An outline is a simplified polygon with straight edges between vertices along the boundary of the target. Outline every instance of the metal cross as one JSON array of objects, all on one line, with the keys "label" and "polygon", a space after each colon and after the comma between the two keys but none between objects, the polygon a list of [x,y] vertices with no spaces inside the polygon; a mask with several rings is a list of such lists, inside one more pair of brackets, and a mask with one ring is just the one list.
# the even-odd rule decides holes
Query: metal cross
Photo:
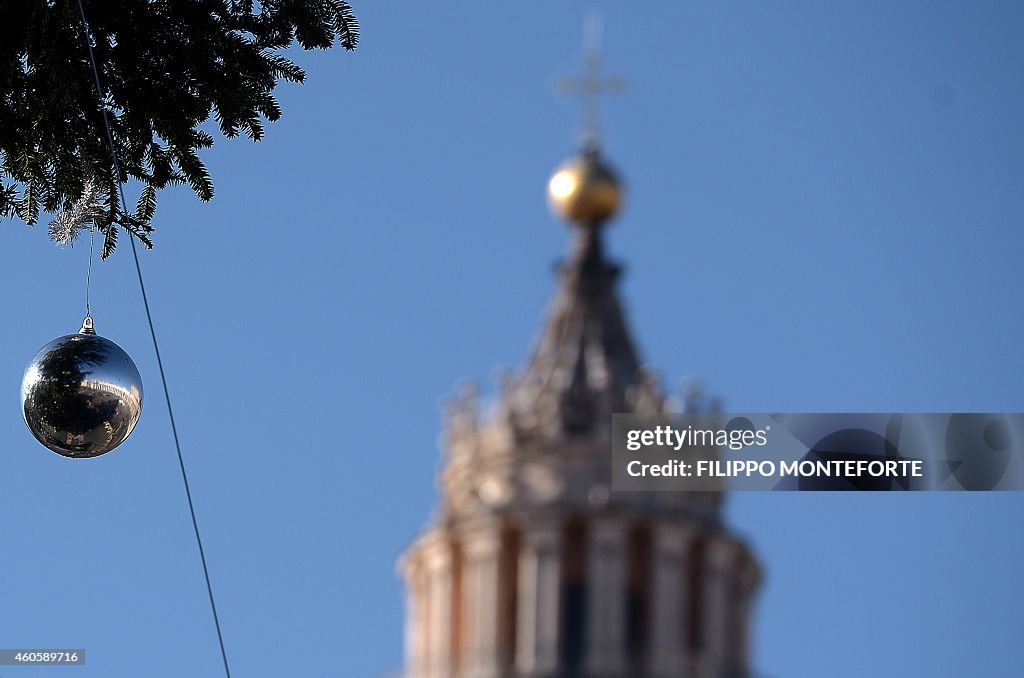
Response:
[{"label": "metal cross", "polygon": [[601,48],[603,29],[603,17],[599,14],[593,13],[586,16],[584,24],[584,72],[578,77],[561,79],[558,84],[558,92],[572,95],[579,94],[583,100],[583,139],[585,144],[597,144],[600,132],[600,95],[607,93],[619,93],[625,89],[625,80],[619,77],[601,75]]}]

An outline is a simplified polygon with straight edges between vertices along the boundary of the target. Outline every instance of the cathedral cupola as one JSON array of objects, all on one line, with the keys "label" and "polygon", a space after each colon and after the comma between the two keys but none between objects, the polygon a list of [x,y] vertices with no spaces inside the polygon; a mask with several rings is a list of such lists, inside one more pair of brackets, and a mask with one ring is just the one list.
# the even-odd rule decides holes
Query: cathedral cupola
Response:
[{"label": "cathedral cupola", "polygon": [[[674,402],[639,358],[617,290],[621,267],[605,255],[602,230],[622,206],[623,184],[599,151],[595,106],[579,153],[553,173],[547,193],[554,212],[574,226],[574,244],[559,267],[557,289],[525,367],[506,374],[492,407],[483,407],[475,388],[464,389],[449,407],[443,442],[444,460],[439,476],[440,504],[428,527],[407,549],[399,565],[407,593],[406,678],[748,678],[751,611],[761,572],[756,559],[743,541],[729,530],[721,517],[722,492],[614,492],[611,481],[611,421],[615,412],[654,415],[674,410]],[[597,56],[590,56],[590,69],[575,89],[593,96],[609,83],[596,73]],[[688,397],[686,410],[693,411],[696,397]]]}]

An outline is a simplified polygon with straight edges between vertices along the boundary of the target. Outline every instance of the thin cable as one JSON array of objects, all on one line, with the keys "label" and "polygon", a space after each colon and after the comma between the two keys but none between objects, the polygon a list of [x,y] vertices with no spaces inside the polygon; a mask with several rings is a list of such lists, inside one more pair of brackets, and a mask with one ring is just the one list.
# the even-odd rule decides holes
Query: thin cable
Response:
[{"label": "thin cable", "polygon": [[86,317],[91,317],[90,297],[91,293],[91,276],[93,264],[94,252],[94,246],[95,224],[90,227],[90,248],[87,272],[86,289]]},{"label": "thin cable", "polygon": [[[225,675],[230,678],[230,670],[204,549],[201,538],[174,416],[168,387],[138,255],[134,235],[129,231],[129,237],[140,288],[160,375],[174,442],[197,545],[200,556],[212,614],[224,667]],[[128,211],[123,189],[123,185],[106,104],[106,100],[92,46],[89,27],[82,0],[76,0],[82,20],[91,65],[99,98],[108,143],[123,210],[126,215]]]},{"label": "thin cable", "polygon": [[231,675],[213,592],[211,581],[193,502],[174,417],[167,383],[142,274],[134,238],[130,238],[130,242],[155,353],[161,378],[164,395],[185,491],[189,508],[207,589],[209,600],[225,671],[227,678]]}]

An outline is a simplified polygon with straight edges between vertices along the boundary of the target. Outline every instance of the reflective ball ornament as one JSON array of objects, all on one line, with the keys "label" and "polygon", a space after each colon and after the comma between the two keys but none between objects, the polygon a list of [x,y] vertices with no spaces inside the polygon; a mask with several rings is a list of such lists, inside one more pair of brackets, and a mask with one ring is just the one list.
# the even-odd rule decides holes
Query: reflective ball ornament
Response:
[{"label": "reflective ball ornament", "polygon": [[25,371],[21,392],[24,418],[29,429],[37,440],[51,450],[66,457],[83,458],[98,456],[109,452],[125,441],[134,428],[141,414],[143,390],[139,371],[129,355],[113,342],[95,334],[91,318],[87,317],[80,333],[54,339],[39,350]]}]

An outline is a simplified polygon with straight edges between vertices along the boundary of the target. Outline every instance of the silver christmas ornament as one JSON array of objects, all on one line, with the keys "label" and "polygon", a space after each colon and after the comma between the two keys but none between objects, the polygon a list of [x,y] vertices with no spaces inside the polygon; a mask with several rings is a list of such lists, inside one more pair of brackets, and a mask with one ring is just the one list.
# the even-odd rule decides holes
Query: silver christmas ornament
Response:
[{"label": "silver christmas ornament", "polygon": [[80,332],[53,340],[39,350],[25,371],[21,392],[24,418],[29,429],[37,440],[52,451],[67,457],[95,457],[113,450],[130,435],[141,414],[143,390],[139,371],[129,355],[113,342],[95,334],[91,317],[87,317]]}]

